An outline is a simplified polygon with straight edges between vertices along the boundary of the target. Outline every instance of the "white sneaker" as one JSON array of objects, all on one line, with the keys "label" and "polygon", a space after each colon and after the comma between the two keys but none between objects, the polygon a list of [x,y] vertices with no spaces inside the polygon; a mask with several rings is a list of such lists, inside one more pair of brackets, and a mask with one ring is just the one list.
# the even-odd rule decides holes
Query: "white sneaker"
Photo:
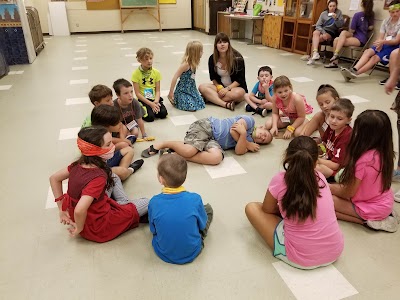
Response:
[{"label": "white sneaker", "polygon": [[268,110],[267,109],[263,109],[262,112],[262,117],[263,117],[267,116],[268,112]]},{"label": "white sneaker", "polygon": [[314,65],[315,64],[315,60],[311,58],[310,58],[307,63],[307,65]]},{"label": "white sneaker", "polygon": [[400,190],[394,194],[394,199],[395,201],[400,203]]},{"label": "white sneaker", "polygon": [[319,60],[320,58],[320,54],[316,51],[314,51],[312,57],[313,60]]},{"label": "white sneaker", "polygon": [[399,225],[400,223],[400,215],[396,212],[397,211],[393,209],[392,213],[391,214],[396,220]]},{"label": "white sneaker", "polygon": [[383,220],[378,221],[374,221],[368,220],[366,222],[367,226],[368,226],[373,229],[377,230],[381,230],[389,232],[396,232],[398,229],[399,225],[395,217],[391,216],[389,216]]},{"label": "white sneaker", "polygon": [[397,169],[393,171],[392,180],[392,181],[396,182],[400,182],[400,170]]},{"label": "white sneaker", "polygon": [[303,61],[308,61],[310,59],[310,55],[303,55],[303,57],[302,55],[300,59]]}]

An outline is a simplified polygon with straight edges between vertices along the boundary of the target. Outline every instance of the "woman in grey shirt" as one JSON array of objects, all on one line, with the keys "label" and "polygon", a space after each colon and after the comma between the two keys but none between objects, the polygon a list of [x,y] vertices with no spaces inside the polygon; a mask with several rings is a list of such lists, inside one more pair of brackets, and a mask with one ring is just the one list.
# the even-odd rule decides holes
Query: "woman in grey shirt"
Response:
[{"label": "woman in grey shirt", "polygon": [[313,65],[316,59],[317,61],[320,57],[318,50],[319,43],[331,40],[338,36],[339,30],[343,25],[344,22],[342,13],[337,7],[338,3],[337,0],[328,0],[327,6],[328,5],[327,9],[322,12],[316,24],[316,28],[313,33],[312,42],[312,53],[307,65]]}]

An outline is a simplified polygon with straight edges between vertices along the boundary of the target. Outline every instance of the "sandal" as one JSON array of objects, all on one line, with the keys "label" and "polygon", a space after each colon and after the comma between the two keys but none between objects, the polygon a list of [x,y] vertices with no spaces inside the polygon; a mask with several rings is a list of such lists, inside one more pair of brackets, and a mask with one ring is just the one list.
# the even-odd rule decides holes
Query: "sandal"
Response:
[{"label": "sandal", "polygon": [[159,152],[159,150],[155,149],[153,145],[150,146],[150,147],[142,151],[141,156],[144,158],[148,158],[155,155]]},{"label": "sandal", "polygon": [[160,157],[164,155],[165,154],[171,154],[176,152],[172,149],[168,148],[165,149],[160,149],[159,152]]},{"label": "sandal", "polygon": [[334,62],[332,62],[326,65],[323,66],[326,68],[338,68],[338,64]]},{"label": "sandal", "polygon": [[225,107],[225,108],[230,110],[233,111],[235,110],[235,102],[231,101],[232,102],[226,102]]}]

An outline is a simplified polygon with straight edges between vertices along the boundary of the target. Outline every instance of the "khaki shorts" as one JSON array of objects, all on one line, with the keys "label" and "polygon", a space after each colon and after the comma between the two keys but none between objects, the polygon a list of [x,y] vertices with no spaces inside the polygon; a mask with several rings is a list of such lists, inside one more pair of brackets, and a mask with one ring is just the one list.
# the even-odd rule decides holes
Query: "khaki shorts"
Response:
[{"label": "khaki shorts", "polygon": [[190,145],[194,147],[199,151],[206,151],[212,148],[216,148],[220,150],[224,155],[224,152],[218,142],[214,139],[211,124],[208,118],[204,118],[194,122],[190,126],[186,134],[184,139],[184,143]]}]

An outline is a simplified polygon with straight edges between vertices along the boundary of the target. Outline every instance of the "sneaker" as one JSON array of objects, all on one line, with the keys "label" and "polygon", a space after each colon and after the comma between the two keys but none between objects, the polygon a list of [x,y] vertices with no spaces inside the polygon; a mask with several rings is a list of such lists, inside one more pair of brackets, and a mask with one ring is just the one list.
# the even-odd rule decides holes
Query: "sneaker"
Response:
[{"label": "sneaker", "polygon": [[311,58],[310,58],[307,63],[307,65],[314,65],[315,61],[316,60],[314,60]]},{"label": "sneaker", "polygon": [[310,59],[310,55],[303,55],[300,59],[303,61],[308,61]]},{"label": "sneaker", "polygon": [[392,181],[396,182],[400,182],[400,170],[398,169],[397,169],[393,171],[392,180]]},{"label": "sneaker", "polygon": [[331,57],[330,62],[333,62],[339,58],[340,57],[336,54],[335,54]]},{"label": "sneaker", "polygon": [[323,66],[326,68],[338,68],[338,64],[334,62],[332,62],[326,65]]},{"label": "sneaker", "polygon": [[262,109],[258,107],[257,107],[254,112],[253,115],[256,114],[258,114],[262,116],[263,109]]},{"label": "sneaker", "polygon": [[399,191],[395,193],[394,196],[394,200],[399,203],[400,203],[400,191]]},{"label": "sneaker", "polygon": [[312,57],[313,60],[319,60],[320,58],[320,54],[316,51],[314,51]]},{"label": "sneaker", "polygon": [[131,165],[127,168],[131,168],[133,169],[133,173],[137,173],[135,172],[140,169],[142,166],[144,162],[144,160],[142,159],[138,159],[140,160],[137,160],[130,164]]},{"label": "sneaker", "polygon": [[342,73],[344,73],[346,77],[350,78],[348,79],[353,79],[357,78],[357,74],[355,74],[355,70],[353,69],[348,69],[344,68],[340,71],[342,71]]},{"label": "sneaker", "polygon": [[347,83],[348,82],[351,80],[350,76],[349,78],[346,72],[346,69],[345,68],[341,68],[341,72],[340,72],[343,77]]},{"label": "sneaker", "polygon": [[261,115],[263,116],[261,117],[266,117],[269,111],[268,109],[263,109]]},{"label": "sneaker", "polygon": [[248,103],[245,108],[245,111],[248,112],[254,112],[255,111]]},{"label": "sneaker", "polygon": [[385,85],[385,84],[388,80],[390,78],[385,78],[387,79],[380,80],[379,83],[381,85]]},{"label": "sneaker", "polygon": [[348,69],[351,74],[354,78],[358,77],[357,70],[353,67],[349,69]]},{"label": "sneaker", "polygon": [[391,216],[389,216],[383,220],[377,221],[372,221],[370,220],[366,221],[367,226],[373,229],[377,230],[381,230],[389,232],[396,232],[398,229],[399,225],[395,217]]},{"label": "sneaker", "polygon": [[400,83],[399,81],[395,87],[396,90],[400,90]]},{"label": "sneaker", "polygon": [[393,209],[392,214],[391,212],[391,216],[393,216],[396,220],[399,225],[400,223],[400,215],[396,212],[397,211]]},{"label": "sneaker", "polygon": [[129,135],[125,137],[127,138],[126,139],[130,140],[132,144],[132,145],[136,142],[137,138],[135,135]]}]

